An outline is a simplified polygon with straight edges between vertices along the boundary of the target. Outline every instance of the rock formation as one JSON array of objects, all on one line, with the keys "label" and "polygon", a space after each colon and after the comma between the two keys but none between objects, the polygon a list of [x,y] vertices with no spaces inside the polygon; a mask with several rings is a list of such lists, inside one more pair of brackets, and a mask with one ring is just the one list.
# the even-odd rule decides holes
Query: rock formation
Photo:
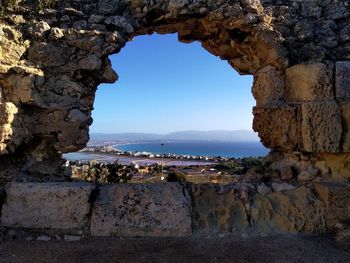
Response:
[{"label": "rock formation", "polygon": [[0,241],[11,239],[11,229],[20,239],[33,238],[40,241],[41,235],[49,235],[53,239],[60,239],[66,235],[74,235],[76,239],[103,236],[132,237],[169,237],[228,235],[261,236],[281,234],[316,234],[331,233],[337,235],[339,240],[349,240],[350,220],[350,185],[342,183],[313,183],[312,188],[303,186],[296,188],[279,185],[272,190],[261,192],[261,185],[256,189],[254,184],[217,186],[213,184],[183,185],[176,182],[153,184],[133,184],[97,185],[81,182],[31,183],[9,183],[6,187],[7,199],[2,208],[0,232]]},{"label": "rock formation", "polygon": [[117,81],[118,77],[111,67],[108,56],[118,52],[136,35],[159,33],[178,33],[179,41],[186,42],[199,41],[205,49],[229,63],[236,70],[242,74],[251,74],[255,77],[252,92],[256,100],[253,128],[258,132],[263,144],[274,151],[281,152],[282,156],[294,153],[296,157],[308,156],[310,162],[324,161],[333,172],[343,166],[345,171],[337,174],[339,178],[349,177],[349,169],[346,164],[350,148],[350,93],[349,89],[350,75],[350,29],[349,25],[350,7],[348,1],[304,1],[238,0],[224,1],[168,0],[157,1],[125,0],[44,1],[40,0],[3,1],[0,18],[0,153],[1,179],[6,182],[12,178],[24,179],[28,176],[50,180],[62,178],[61,154],[79,150],[85,146],[89,138],[88,133],[96,88],[100,83]]},{"label": "rock formation", "polygon": [[[50,182],[45,184],[37,183],[9,183],[6,188],[7,199],[2,210],[2,226],[13,228],[31,228],[60,229],[64,234],[123,235],[165,236],[170,234],[179,235],[223,233],[314,233],[344,230],[349,222],[350,133],[350,3],[346,0],[315,0],[311,1],[289,0],[99,0],[0,0],[0,185],[9,181],[65,181],[62,153],[77,151],[85,146],[89,139],[89,128],[96,89],[99,84],[116,82],[118,75],[113,70],[108,56],[118,52],[135,36],[155,33],[178,33],[179,41],[187,43],[199,41],[206,50],[226,61],[241,74],[251,74],[255,77],[252,90],[256,103],[253,127],[258,133],[264,145],[272,150],[267,159],[272,173],[278,172],[276,181],[267,187],[262,181],[253,184],[249,181],[257,176],[254,172],[246,175],[245,182],[217,190],[210,186],[192,186],[188,190],[179,185],[155,186],[103,186],[98,194],[95,185]],[[137,218],[149,228],[146,233],[138,228]],[[158,204],[157,209],[146,210],[154,202]],[[326,182],[321,178],[341,182]]]},{"label": "rock formation", "polygon": [[0,19],[0,37],[1,133],[0,140],[1,166],[5,168],[1,177],[33,175],[39,177],[60,172],[60,153],[76,151],[85,146],[89,138],[88,133],[96,88],[101,82],[115,82],[118,77],[112,69],[108,56],[119,51],[134,36],[154,33],[178,33],[179,41],[185,42],[200,41],[203,47],[213,54],[227,61],[242,74],[254,74],[253,93],[258,105],[254,108],[254,127],[266,147],[283,152],[346,153],[350,149],[348,137],[349,113],[347,100],[350,95],[348,88],[350,67],[349,56],[350,31],[346,22],[350,13],[347,1],[276,1],[195,1],[180,0],[148,1],[119,1],[115,0],[85,1],[57,1],[40,5],[40,1],[18,1],[17,5],[6,4]]}]

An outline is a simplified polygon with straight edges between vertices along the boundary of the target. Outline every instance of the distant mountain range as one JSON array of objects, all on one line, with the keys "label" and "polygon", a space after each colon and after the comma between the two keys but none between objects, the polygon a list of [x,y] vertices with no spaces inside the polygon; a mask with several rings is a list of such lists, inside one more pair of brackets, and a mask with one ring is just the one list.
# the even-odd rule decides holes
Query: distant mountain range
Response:
[{"label": "distant mountain range", "polygon": [[252,142],[259,141],[259,138],[257,134],[250,130],[237,130],[231,131],[218,130],[214,131],[184,131],[174,132],[167,134],[138,133],[117,133],[113,134],[109,133],[90,133],[90,142],[107,141],[168,141],[192,141],[196,140],[205,141],[235,141]]}]

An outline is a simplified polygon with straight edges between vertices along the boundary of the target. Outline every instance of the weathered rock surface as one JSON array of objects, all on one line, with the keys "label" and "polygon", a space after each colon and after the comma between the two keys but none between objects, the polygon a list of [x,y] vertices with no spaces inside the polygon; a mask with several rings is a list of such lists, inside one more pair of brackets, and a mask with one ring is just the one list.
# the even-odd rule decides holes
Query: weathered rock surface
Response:
[{"label": "weathered rock surface", "polygon": [[[344,182],[350,178],[350,94],[349,90],[350,52],[349,4],[347,0],[331,1],[176,1],[117,1],[103,0],[69,1],[57,0],[54,6],[42,5],[39,11],[32,1],[18,1],[16,6],[1,6],[0,31],[0,185],[12,180],[66,180],[62,167],[62,153],[80,150],[88,142],[94,98],[97,86],[103,82],[115,82],[119,77],[113,70],[108,56],[118,52],[135,36],[153,33],[178,33],[179,41],[187,43],[199,41],[206,50],[226,61],[241,74],[250,74],[254,76],[253,94],[256,100],[253,128],[259,135],[264,145],[284,157],[273,162],[271,166],[277,176],[271,184],[255,186],[247,184],[239,188],[212,190],[209,195],[202,187],[193,188],[194,206],[193,222],[195,231],[204,233],[237,232],[251,225],[258,233],[322,232],[341,221],[348,220],[347,190],[323,185],[315,186],[322,203],[310,188],[292,188],[302,184],[310,186],[310,181],[320,181],[321,177]],[[158,186],[103,186],[94,206],[91,229],[92,235],[150,236],[187,235],[191,233],[191,202],[186,190],[176,184]],[[58,187],[54,183],[39,185],[8,185],[8,197],[3,209],[2,224],[13,227],[52,228],[81,228],[86,226],[89,209],[89,198],[94,186],[69,184]],[[215,201],[210,195],[219,196]],[[281,179],[287,183],[281,185]]]},{"label": "weathered rock surface", "polygon": [[9,183],[6,188],[6,200],[3,206],[1,216],[1,225],[14,228],[18,227],[36,229],[81,229],[87,225],[90,206],[89,200],[92,192],[95,188],[94,184],[82,183]]},{"label": "weathered rock surface", "polygon": [[312,101],[322,99],[331,99],[334,97],[333,92],[332,77],[333,79],[333,71],[326,64],[320,63],[310,63],[308,64],[299,64],[286,69],[286,75],[287,84],[286,93],[286,98],[288,101],[295,102]]},{"label": "weathered rock surface", "polygon": [[350,13],[347,0],[333,1],[204,1],[112,1],[106,0],[68,1],[58,0],[53,7],[48,1],[34,7],[32,1],[18,1],[18,5],[3,5],[0,19],[0,105],[12,105],[11,110],[6,106],[0,106],[0,116],[5,116],[0,123],[0,176],[3,181],[25,176],[40,177],[35,179],[51,178],[49,172],[36,171],[32,163],[42,162],[42,166],[56,161],[59,165],[61,153],[79,150],[85,146],[89,138],[88,133],[96,88],[101,82],[115,82],[118,77],[111,67],[108,56],[118,52],[135,36],[152,33],[178,33],[180,41],[187,43],[199,41],[206,50],[226,61],[240,73],[254,75],[253,94],[256,100],[254,111],[254,130],[258,132],[263,144],[273,150],[287,152],[348,153],[350,149],[348,106],[349,94],[350,32],[348,22]]},{"label": "weathered rock surface", "polygon": [[338,152],[340,149],[340,142],[342,131],[341,117],[339,105],[335,102],[328,102],[320,103],[314,102],[312,103],[306,103],[302,104],[301,108],[302,116],[302,127],[303,149],[308,152]]},{"label": "weathered rock surface", "polygon": [[179,183],[103,185],[98,192],[94,185],[85,183],[66,183],[10,183],[6,188],[6,199],[2,207],[1,230],[5,229],[4,239],[12,239],[16,236],[25,239],[55,240],[60,239],[71,241],[78,240],[91,236],[151,237],[211,236],[228,234],[240,236],[310,233],[334,233],[342,240],[346,239],[350,223],[350,183],[317,182],[304,186],[297,186],[285,183],[272,183],[272,187],[265,184],[258,185],[246,183],[224,186],[209,184],[183,186]]},{"label": "weathered rock surface", "polygon": [[252,224],[256,232],[262,234],[287,233],[322,233],[326,231],[325,205],[314,195],[310,189],[303,187],[294,190],[271,193],[264,196],[255,196],[251,208],[251,216]]},{"label": "weathered rock surface", "polygon": [[157,236],[161,237],[172,236],[188,236],[192,234],[191,223],[191,199],[189,193],[178,183],[147,184],[130,184],[110,185],[102,186],[97,199],[93,207],[93,212],[91,220],[91,235],[96,236],[123,236],[127,237],[142,236],[146,237]]},{"label": "weathered rock surface", "polygon": [[221,192],[213,185],[201,184],[203,185],[192,185],[193,211],[193,231],[195,235],[203,235],[225,233],[244,233],[249,226],[248,219],[244,204],[237,194],[237,190],[227,187]]},{"label": "weathered rock surface", "polygon": [[293,190],[297,187],[293,185],[288,183],[272,183],[272,189],[276,192],[291,190]]},{"label": "weathered rock surface", "polygon": [[258,71],[255,75],[254,82],[252,89],[252,92],[257,102],[257,106],[272,105],[278,103],[280,103],[284,96],[285,90],[285,79],[284,72],[270,66],[268,66]]},{"label": "weathered rock surface", "polygon": [[291,168],[292,167],[287,166],[286,167],[282,167],[280,171],[281,173],[281,180],[289,180],[293,179],[293,172]]},{"label": "weathered rock surface", "polygon": [[317,193],[320,197],[323,202],[324,202],[326,210],[326,216],[327,226],[329,230],[335,230],[338,224],[342,225],[343,224],[349,224],[350,220],[350,185],[347,183],[324,182],[322,183],[315,184],[315,189]]},{"label": "weathered rock surface", "polygon": [[350,177],[350,154],[322,154],[322,158],[331,171],[330,176],[332,180],[337,181],[343,181],[348,182]]},{"label": "weathered rock surface", "polygon": [[340,102],[341,114],[343,129],[343,131],[341,141],[341,146],[343,151],[346,152],[350,152],[350,102],[348,101],[342,101]]},{"label": "weathered rock surface", "polygon": [[349,86],[350,78],[350,61],[341,61],[336,63],[336,71],[335,76],[336,80],[335,85],[336,95],[337,99],[350,99],[350,90]]},{"label": "weathered rock surface", "polygon": [[273,107],[265,108],[261,108],[255,107],[253,110],[254,116],[254,120],[253,127],[254,131],[258,132],[262,143],[276,149],[284,151],[292,151],[298,147],[299,142],[300,138],[298,136],[298,129],[297,112],[295,107],[290,106],[284,107],[286,106],[280,107],[275,106]]}]

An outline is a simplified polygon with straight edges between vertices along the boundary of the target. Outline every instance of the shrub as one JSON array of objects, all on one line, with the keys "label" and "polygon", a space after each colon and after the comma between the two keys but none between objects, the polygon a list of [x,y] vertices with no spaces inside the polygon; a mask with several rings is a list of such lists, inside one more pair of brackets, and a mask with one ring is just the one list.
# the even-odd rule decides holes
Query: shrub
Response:
[{"label": "shrub", "polygon": [[2,9],[3,7],[8,8],[12,8],[16,6],[17,2],[17,0],[0,0],[0,8]]},{"label": "shrub", "polygon": [[264,159],[260,157],[246,157],[244,158],[238,159],[231,161],[215,164],[214,168],[220,171],[224,171],[229,173],[232,174],[243,174],[247,172],[250,168],[256,168],[257,172],[262,174],[264,170],[266,165],[264,163]]},{"label": "shrub", "polygon": [[170,170],[168,174],[167,179],[168,182],[186,182],[186,175],[183,173],[179,171],[175,170]]},{"label": "shrub", "polygon": [[[37,11],[40,11],[46,9],[52,9],[57,7],[57,0],[32,0],[27,2],[34,6]],[[4,11],[4,8],[13,8],[20,4],[18,0],[0,0],[0,10]]]},{"label": "shrub", "polygon": [[55,0],[35,0],[36,9],[40,11],[41,10],[47,9],[51,9],[56,7],[57,1]]},{"label": "shrub", "polygon": [[130,167],[126,166],[117,163],[113,163],[111,164],[107,164],[107,169],[109,172],[106,177],[106,179],[105,181],[109,183],[125,183],[132,179],[132,170]]},{"label": "shrub", "polygon": [[132,167],[119,164],[116,161],[115,163],[105,164],[97,163],[91,164],[87,172],[87,173],[82,175],[82,178],[87,181],[91,181],[101,183],[125,183],[132,179],[133,174],[133,170]]}]

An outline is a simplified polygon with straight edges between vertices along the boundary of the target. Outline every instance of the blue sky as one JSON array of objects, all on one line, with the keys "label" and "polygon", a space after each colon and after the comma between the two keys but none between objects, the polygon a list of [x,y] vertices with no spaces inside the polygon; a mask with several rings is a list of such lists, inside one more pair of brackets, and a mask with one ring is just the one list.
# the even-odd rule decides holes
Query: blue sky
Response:
[{"label": "blue sky", "polygon": [[92,132],[118,133],[127,132],[160,133],[160,134],[185,130],[225,130],[252,129],[252,108],[255,104],[251,91],[252,81],[252,76],[241,76],[226,62],[211,54],[201,47],[200,43],[185,44],[178,42],[176,34],[166,35],[154,34],[150,36],[139,36],[125,46],[120,53],[110,57],[114,70],[119,74],[119,80],[113,84],[103,84],[99,86],[96,96],[93,114],[94,121],[91,128]]}]

